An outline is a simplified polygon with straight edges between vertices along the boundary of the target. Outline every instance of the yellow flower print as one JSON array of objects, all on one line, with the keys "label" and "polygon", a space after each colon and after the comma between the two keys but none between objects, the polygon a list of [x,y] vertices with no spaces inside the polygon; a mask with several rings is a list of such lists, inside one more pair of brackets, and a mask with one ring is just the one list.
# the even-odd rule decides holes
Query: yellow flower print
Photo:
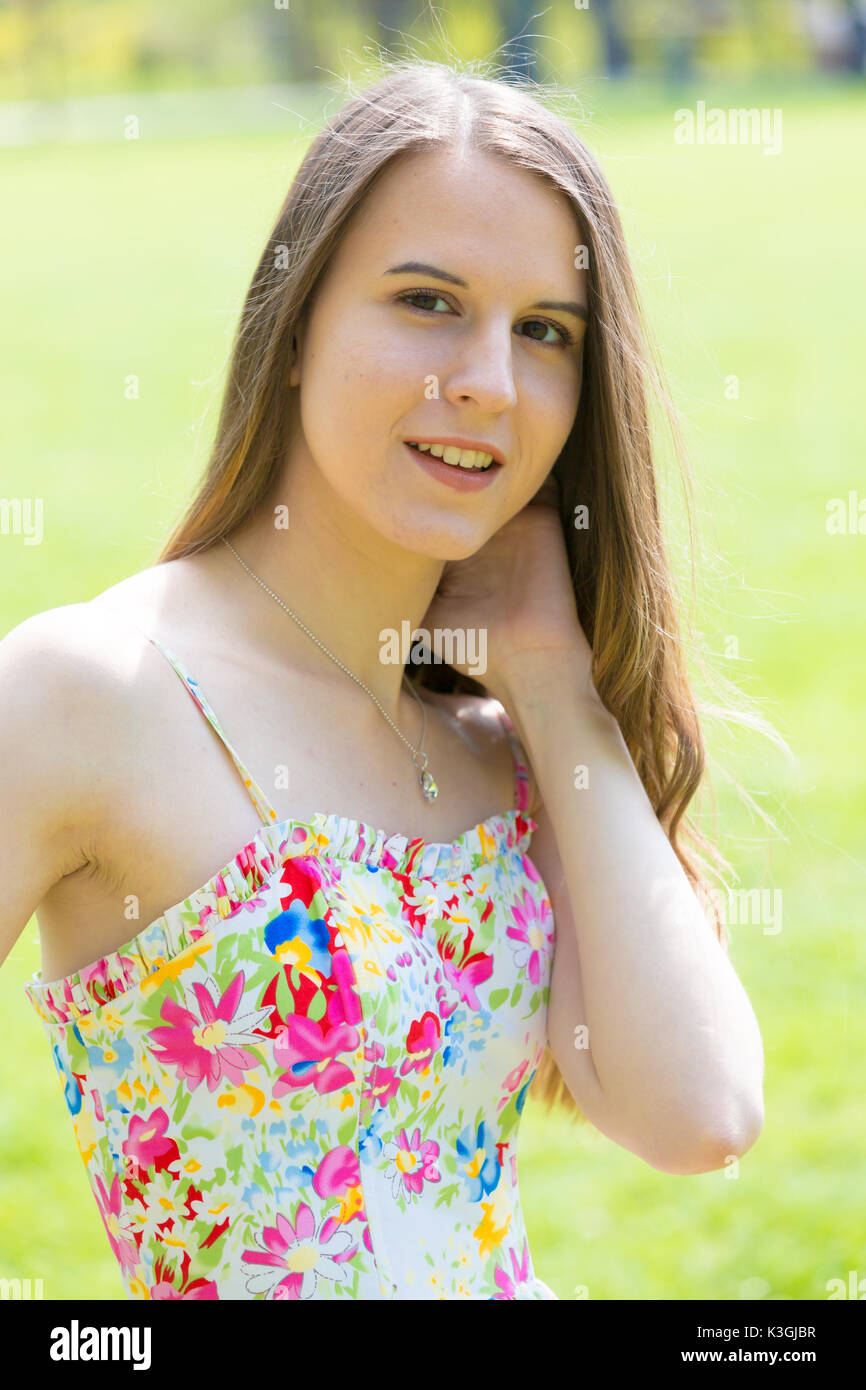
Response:
[{"label": "yellow flower print", "polygon": [[372,942],[372,935],[368,926],[356,917],[350,915],[340,921],[340,928],[341,934],[347,946],[357,949],[370,949]]},{"label": "yellow flower print", "polygon": [[346,1188],[340,1199],[340,1207],[337,1213],[330,1213],[337,1220],[344,1223],[348,1221],[359,1212],[364,1211],[364,1201],[362,1187],[358,1186]]},{"label": "yellow flower print", "polygon": [[390,921],[384,906],[371,895],[362,882],[352,884],[347,900],[353,911],[346,915],[353,925],[360,926],[362,921],[368,934],[367,941],[374,935],[386,942],[400,943],[404,938],[404,933]]},{"label": "yellow flower print", "polygon": [[472,1234],[479,1240],[479,1254],[483,1256],[492,1252],[502,1241],[507,1233],[513,1213],[510,1196],[505,1185],[501,1181],[492,1195],[492,1200],[488,1202],[482,1201],[481,1206],[485,1215]]},{"label": "yellow flower print", "polygon": [[317,987],[321,985],[322,979],[321,973],[309,965],[312,955],[312,950],[309,944],[297,935],[293,940],[280,942],[276,947],[274,953],[276,958],[282,965],[294,967],[300,975],[306,977]]},{"label": "yellow flower print", "polygon": [[478,835],[482,855],[485,860],[489,860],[494,857],[496,849],[496,843],[494,839],[483,825],[478,825]]},{"label": "yellow flower print", "polygon": [[73,1121],[73,1127],[78,1148],[84,1164],[88,1164],[96,1147],[97,1139],[93,1123],[93,1118],[90,1111],[83,1105],[77,1116]]},{"label": "yellow flower print", "polygon": [[192,967],[200,956],[213,948],[215,943],[212,932],[208,931],[171,959],[162,963],[156,970],[141,980],[139,986],[142,995],[146,997],[169,980],[177,980],[184,971]]},{"label": "yellow flower print", "polygon": [[249,1116],[256,1116],[264,1105],[264,1094],[259,1088],[246,1083],[235,1086],[228,1087],[224,1093],[220,1094],[217,1100],[217,1105],[221,1108],[225,1107],[233,1109],[239,1113]]}]

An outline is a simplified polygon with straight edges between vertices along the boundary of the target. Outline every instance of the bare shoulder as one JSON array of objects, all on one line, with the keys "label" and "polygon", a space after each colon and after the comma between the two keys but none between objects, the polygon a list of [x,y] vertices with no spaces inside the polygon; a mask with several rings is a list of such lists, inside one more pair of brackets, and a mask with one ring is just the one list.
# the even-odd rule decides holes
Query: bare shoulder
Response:
[{"label": "bare shoulder", "polygon": [[135,677],[140,661],[141,636],[115,613],[86,602],[57,607],[35,614],[12,629],[0,642],[0,724],[6,772],[35,799],[43,816],[64,811],[70,799],[85,796],[92,805],[101,785],[106,783],[110,751],[119,719],[131,717],[130,695],[142,685]]},{"label": "bare shoulder", "polygon": [[0,681],[5,698],[14,700],[16,693],[23,698],[28,706],[44,713],[53,709],[67,718],[75,715],[83,700],[109,693],[123,675],[132,637],[131,628],[116,611],[89,601],[49,609],[31,616],[9,631],[0,643]]}]

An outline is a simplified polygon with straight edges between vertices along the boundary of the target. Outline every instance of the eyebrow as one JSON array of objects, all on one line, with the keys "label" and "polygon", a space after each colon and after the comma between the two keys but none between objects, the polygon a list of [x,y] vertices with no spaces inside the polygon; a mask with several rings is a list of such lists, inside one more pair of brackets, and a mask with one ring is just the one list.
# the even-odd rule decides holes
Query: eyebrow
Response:
[{"label": "eyebrow", "polygon": [[[467,282],[461,278],[434,266],[414,261],[408,261],[384,271],[385,275],[412,273],[422,274],[467,288]],[[588,310],[584,305],[576,301],[562,301],[544,300],[529,306],[534,309],[547,309],[569,313],[588,324]]]}]

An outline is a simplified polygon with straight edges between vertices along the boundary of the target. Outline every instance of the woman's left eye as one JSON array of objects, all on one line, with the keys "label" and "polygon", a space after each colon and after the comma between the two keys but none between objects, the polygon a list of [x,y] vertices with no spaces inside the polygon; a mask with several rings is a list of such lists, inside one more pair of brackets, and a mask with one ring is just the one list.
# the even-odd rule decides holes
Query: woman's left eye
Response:
[{"label": "woman's left eye", "polygon": [[[532,319],[524,322],[531,324],[536,324],[559,335],[558,339],[545,339],[531,336],[530,340],[545,346],[559,345],[566,346],[573,344],[575,340],[571,332],[561,325],[540,319]],[[410,302],[417,299],[430,299],[447,304],[443,296],[434,290],[407,291],[396,297],[398,302],[403,302],[416,312],[427,314],[436,314],[438,310],[427,308],[422,308],[418,305]]]},{"label": "woman's left eye", "polygon": [[[565,345],[569,345],[574,342],[574,338],[569,331],[560,325],[554,324],[545,320],[536,319],[526,321],[527,323],[538,324],[546,329],[554,331],[560,335],[560,341]],[[543,339],[533,337],[532,341],[545,343]],[[548,343],[554,340],[546,340]]]}]

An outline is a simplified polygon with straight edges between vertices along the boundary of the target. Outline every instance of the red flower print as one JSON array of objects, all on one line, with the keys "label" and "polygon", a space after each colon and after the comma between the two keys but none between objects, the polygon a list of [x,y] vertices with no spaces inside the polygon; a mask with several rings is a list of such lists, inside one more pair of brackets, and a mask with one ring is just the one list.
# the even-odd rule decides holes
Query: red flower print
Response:
[{"label": "red flower print", "polygon": [[423,1071],[430,1064],[432,1057],[439,1047],[441,1039],[440,1019],[433,1013],[428,1010],[419,1021],[415,1020],[411,1023],[406,1040],[406,1051],[412,1055],[403,1060],[400,1070],[402,1076],[412,1069]]}]

